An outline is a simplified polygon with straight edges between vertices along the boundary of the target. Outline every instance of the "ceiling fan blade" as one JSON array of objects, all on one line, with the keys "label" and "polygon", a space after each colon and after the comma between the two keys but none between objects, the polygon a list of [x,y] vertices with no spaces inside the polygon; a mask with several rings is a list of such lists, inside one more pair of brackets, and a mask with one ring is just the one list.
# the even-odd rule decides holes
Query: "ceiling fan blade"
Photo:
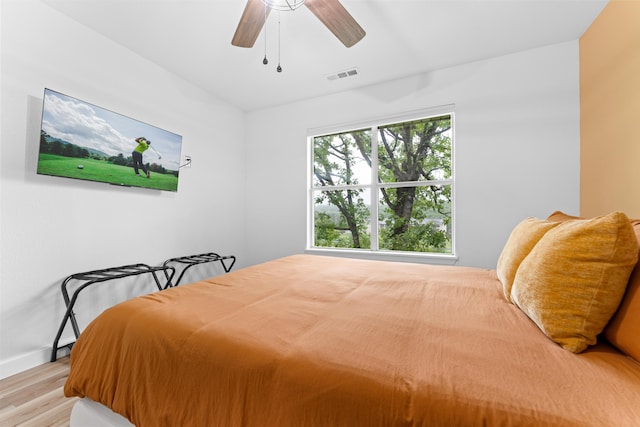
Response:
[{"label": "ceiling fan blade", "polygon": [[366,33],[338,0],[306,0],[304,4],[346,47],[351,47],[362,39]]},{"label": "ceiling fan blade", "polygon": [[271,9],[267,7],[265,12],[265,7],[261,0],[248,0],[238,25],[231,44],[238,47],[252,48],[264,24],[266,18],[265,13],[268,14]]}]

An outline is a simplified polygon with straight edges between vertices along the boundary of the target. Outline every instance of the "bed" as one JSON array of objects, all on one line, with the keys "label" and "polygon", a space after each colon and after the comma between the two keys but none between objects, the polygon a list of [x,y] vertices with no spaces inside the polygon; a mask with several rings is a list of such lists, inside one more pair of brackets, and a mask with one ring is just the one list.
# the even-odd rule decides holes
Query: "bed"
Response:
[{"label": "bed", "polygon": [[[297,254],[239,270],[224,275],[129,300],[105,311],[80,334],[71,354],[71,367],[64,394],[81,398],[74,408],[70,425],[97,425],[101,418],[111,425],[164,426],[640,426],[640,273],[635,271],[640,225],[618,215],[614,221],[623,231],[615,235],[613,250],[622,262],[597,271],[624,281],[605,322],[596,333],[596,341],[579,350],[539,324],[539,319],[527,311],[522,272],[549,235],[552,247],[563,247],[556,229],[580,238],[586,233],[580,226],[594,221],[562,216],[543,220],[525,220],[513,231],[495,269],[373,261]],[[569,262],[580,271],[589,270],[581,259]],[[566,270],[554,252],[552,264]],[[582,330],[579,339],[593,340]],[[626,255],[618,253],[622,241]]]}]

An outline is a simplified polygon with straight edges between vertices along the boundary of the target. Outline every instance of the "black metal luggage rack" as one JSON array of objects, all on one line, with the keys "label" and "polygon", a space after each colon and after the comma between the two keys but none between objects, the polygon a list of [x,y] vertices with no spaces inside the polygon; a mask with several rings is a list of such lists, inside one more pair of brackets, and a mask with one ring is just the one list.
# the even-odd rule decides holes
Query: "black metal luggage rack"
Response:
[{"label": "black metal luggage rack", "polygon": [[[79,337],[80,333],[73,308],[81,291],[92,284],[144,274],[151,274],[159,291],[171,287],[171,280],[175,272],[175,267],[165,265],[154,267],[144,264],[133,264],[124,266],[103,269],[73,274],[65,278],[61,285],[62,295],[67,308],[55,338],[53,345],[51,357],[51,362],[56,361],[58,351],[64,348],[71,350],[74,342],[58,347],[59,341],[68,321],[70,320],[76,339]],[[71,281],[85,282],[77,287],[70,298],[67,287]],[[156,273],[163,270],[166,281],[163,287]]]},{"label": "black metal luggage rack", "polygon": [[[187,270],[195,265],[212,262],[219,261],[223,268],[226,274],[229,272],[235,263],[236,257],[232,255],[228,255],[222,256],[216,253],[205,253],[203,254],[193,255],[173,258],[166,260],[163,264],[163,266],[168,266],[173,263],[180,265],[185,265],[178,277],[172,285],[173,286],[178,286]],[[170,277],[165,269],[165,276],[169,281]],[[229,263],[228,266],[225,262]]]},{"label": "black metal luggage rack", "polygon": [[[51,362],[56,361],[58,351],[65,348],[71,349],[75,341],[59,347],[59,341],[68,322],[70,320],[76,339],[81,335],[73,308],[77,301],[80,292],[92,284],[144,274],[151,274],[159,291],[179,285],[187,269],[199,264],[218,261],[222,266],[226,274],[229,272],[235,263],[236,257],[232,255],[221,256],[215,253],[206,253],[204,254],[194,255],[172,258],[167,260],[160,266],[150,266],[146,264],[135,264],[118,267],[108,268],[73,274],[65,278],[61,285],[62,295],[67,308],[55,338],[52,349]],[[67,287],[72,281],[85,282],[78,286],[70,297]],[[172,282],[176,272],[176,267],[170,264],[185,265],[176,281]],[[166,282],[162,284],[156,273],[162,271]]]}]

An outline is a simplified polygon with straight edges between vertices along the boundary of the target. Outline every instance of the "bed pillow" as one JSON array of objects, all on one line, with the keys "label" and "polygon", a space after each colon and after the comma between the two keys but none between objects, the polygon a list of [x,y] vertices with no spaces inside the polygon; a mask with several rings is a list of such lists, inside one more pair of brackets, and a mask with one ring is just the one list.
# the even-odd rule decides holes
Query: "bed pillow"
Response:
[{"label": "bed pillow", "polygon": [[[640,265],[637,263],[630,276],[625,293],[618,309],[603,332],[605,338],[622,352],[640,362],[640,322]],[[546,219],[560,222],[572,219],[579,219],[579,217],[572,216],[559,211],[555,211]],[[638,240],[640,243],[640,220],[630,220]]]},{"label": "bed pillow", "polygon": [[561,211],[556,211],[554,212],[548,216],[547,220],[551,221],[562,222],[569,220],[581,219],[585,219],[580,217],[569,215]]},{"label": "bed pillow", "polygon": [[516,274],[511,293],[512,301],[527,314],[549,338],[568,350],[577,353],[596,343],[596,337],[604,329],[620,303],[631,272],[638,258],[638,242],[629,220],[623,213],[617,212],[587,220],[568,220],[560,223],[545,234],[522,262]]},{"label": "bed pillow", "polygon": [[[631,274],[624,297],[617,311],[604,331],[604,335],[607,340],[621,351],[631,357],[640,362],[640,266],[637,263]],[[631,223],[634,229],[637,238],[640,242],[640,220],[633,220]]]},{"label": "bed pillow", "polygon": [[511,290],[517,270],[521,263],[547,231],[557,226],[560,223],[534,218],[527,218],[519,223],[512,231],[499,257],[496,270],[498,278],[502,284],[505,298],[511,303]]}]

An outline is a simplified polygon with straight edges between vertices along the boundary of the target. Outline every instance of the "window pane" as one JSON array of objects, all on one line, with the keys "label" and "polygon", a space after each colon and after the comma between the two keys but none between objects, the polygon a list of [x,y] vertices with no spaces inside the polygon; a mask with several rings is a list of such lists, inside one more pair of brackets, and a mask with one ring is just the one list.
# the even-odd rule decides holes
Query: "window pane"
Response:
[{"label": "window pane", "polygon": [[314,192],[314,246],[319,247],[344,248],[355,248],[370,249],[370,191],[363,189],[354,189],[352,190],[344,190],[318,191]]},{"label": "window pane", "polygon": [[378,128],[378,142],[379,181],[384,183],[421,181],[447,179],[451,177],[451,116],[447,115],[415,121],[383,126]]},{"label": "window pane", "polygon": [[454,113],[443,112],[438,116],[385,125],[310,138],[313,165],[309,203],[313,214],[308,220],[313,222],[310,247],[336,248],[449,254],[453,254],[451,196],[453,185],[452,154]]},{"label": "window pane", "polygon": [[338,134],[314,137],[313,141],[314,159],[314,187],[365,184],[369,184],[371,180],[371,139],[370,130],[358,130]]},{"label": "window pane", "polygon": [[384,250],[413,251],[417,252],[452,253],[451,212],[451,185],[434,186],[428,186],[391,188],[384,188],[380,190],[379,215],[379,249]]}]

